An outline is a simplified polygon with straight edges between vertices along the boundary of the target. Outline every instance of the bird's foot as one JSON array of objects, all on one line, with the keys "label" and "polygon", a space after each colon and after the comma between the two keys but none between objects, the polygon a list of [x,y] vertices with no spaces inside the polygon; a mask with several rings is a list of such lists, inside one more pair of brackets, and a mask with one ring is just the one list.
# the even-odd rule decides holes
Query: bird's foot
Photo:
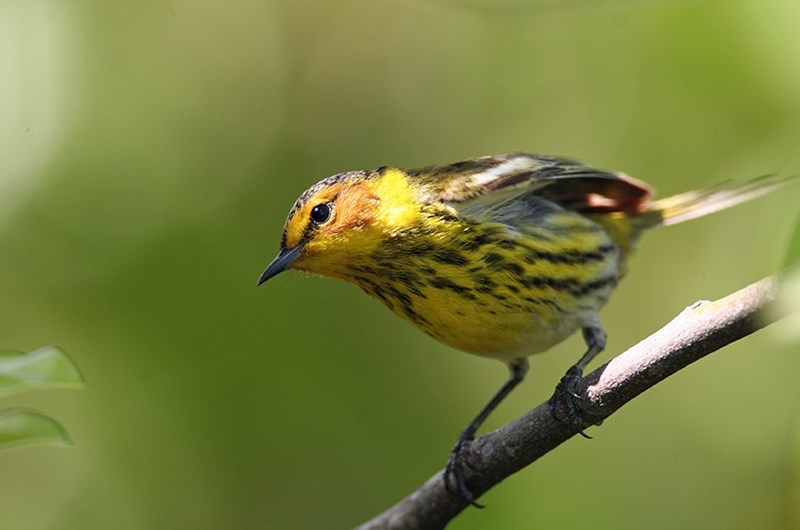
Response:
[{"label": "bird's foot", "polygon": [[466,477],[467,469],[474,470],[474,467],[469,459],[469,452],[473,439],[473,435],[466,436],[462,434],[452,450],[445,468],[444,475],[444,482],[446,490],[451,494],[461,497],[474,507],[479,508],[484,508],[484,505],[478,503],[475,496],[472,492],[467,484]]},{"label": "bird's foot", "polygon": [[[567,371],[558,384],[553,395],[549,401],[549,405],[552,416],[559,421],[570,421],[578,433],[585,438],[589,439],[592,437],[584,432],[584,424],[581,412],[581,404],[583,399],[578,390],[583,375],[581,367],[573,366]],[[559,417],[557,411],[559,403],[563,403],[567,414],[567,418]]]}]

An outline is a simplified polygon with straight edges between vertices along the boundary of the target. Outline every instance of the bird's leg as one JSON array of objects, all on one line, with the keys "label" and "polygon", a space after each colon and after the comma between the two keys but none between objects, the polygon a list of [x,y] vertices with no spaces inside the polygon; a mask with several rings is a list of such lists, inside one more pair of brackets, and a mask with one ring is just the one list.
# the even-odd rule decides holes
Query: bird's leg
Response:
[{"label": "bird's leg", "polygon": [[[474,495],[466,484],[465,467],[473,468],[468,459],[468,451],[477,431],[489,415],[503,400],[523,379],[528,370],[528,359],[517,359],[508,364],[510,375],[508,379],[476,416],[461,433],[451,453],[445,468],[444,477],[445,486],[448,492],[459,495],[475,507],[484,508],[476,500]],[[452,477],[454,484],[450,483]]]},{"label": "bird's leg", "polygon": [[564,403],[570,420],[579,434],[586,438],[592,438],[583,431],[583,421],[577,403],[581,399],[577,390],[578,384],[582,377],[584,368],[606,347],[606,335],[599,322],[595,325],[584,327],[582,331],[585,342],[588,348],[580,360],[567,371],[558,384],[553,395],[549,401],[551,412],[555,418],[560,420],[556,414],[556,408],[559,400]]}]

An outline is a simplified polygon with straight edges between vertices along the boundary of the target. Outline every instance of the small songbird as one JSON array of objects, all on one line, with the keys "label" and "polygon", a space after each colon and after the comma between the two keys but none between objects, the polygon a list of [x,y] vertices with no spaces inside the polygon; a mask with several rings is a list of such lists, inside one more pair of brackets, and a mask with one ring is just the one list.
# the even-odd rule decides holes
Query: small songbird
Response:
[{"label": "small songbird", "polygon": [[755,198],[782,186],[788,179],[771,176],[653,200],[651,187],[622,173],[601,170],[567,158],[531,154],[511,153],[410,170],[389,167],[340,173],[314,184],[297,199],[286,220],[280,251],[258,280],[260,284],[289,268],[352,282],[432,337],[459,350],[501,360],[509,366],[511,376],[460,435],[447,463],[444,481],[470,503],[479,506],[465,482],[466,454],[482,422],[526,375],[529,355],[544,352],[581,329],[588,349],[557,385],[551,404],[562,400],[577,432],[584,433],[575,391],[586,366],[604,347],[607,339],[598,315],[624,273],[628,257],[644,229],[687,221]]}]

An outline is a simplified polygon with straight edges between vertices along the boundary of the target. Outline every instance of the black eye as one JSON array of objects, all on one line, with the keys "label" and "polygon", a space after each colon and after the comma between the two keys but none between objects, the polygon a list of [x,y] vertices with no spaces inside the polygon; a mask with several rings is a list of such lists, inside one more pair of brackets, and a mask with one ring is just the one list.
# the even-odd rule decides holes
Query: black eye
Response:
[{"label": "black eye", "polygon": [[312,208],[310,215],[311,220],[317,224],[322,224],[328,221],[330,217],[331,213],[331,208],[329,203],[323,203],[317,205]]}]

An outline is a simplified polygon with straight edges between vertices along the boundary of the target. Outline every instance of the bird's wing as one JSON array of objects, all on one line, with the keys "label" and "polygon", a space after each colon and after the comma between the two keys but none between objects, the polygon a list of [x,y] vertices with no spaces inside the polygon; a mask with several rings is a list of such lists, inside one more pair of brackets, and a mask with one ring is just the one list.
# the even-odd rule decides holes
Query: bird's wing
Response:
[{"label": "bird's wing", "polygon": [[449,204],[460,211],[477,209],[502,203],[516,196],[532,194],[546,199],[573,210],[584,212],[639,212],[645,210],[653,190],[646,184],[621,173],[607,171],[591,167],[572,159],[550,156],[516,153],[502,155],[482,157],[440,166],[427,167],[409,171],[412,178],[419,178],[430,192],[431,199]]}]

